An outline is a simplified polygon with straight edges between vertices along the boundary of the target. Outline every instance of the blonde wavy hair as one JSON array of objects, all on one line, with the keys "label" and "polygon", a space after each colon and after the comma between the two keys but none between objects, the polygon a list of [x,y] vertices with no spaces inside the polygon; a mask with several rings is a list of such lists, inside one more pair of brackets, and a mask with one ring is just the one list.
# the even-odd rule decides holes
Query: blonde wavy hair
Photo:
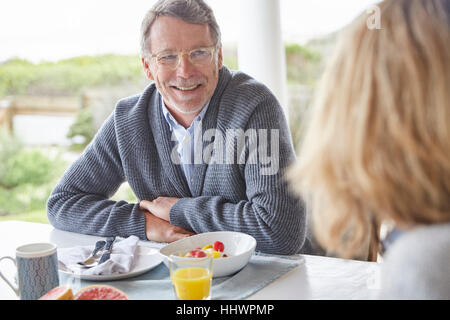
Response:
[{"label": "blonde wavy hair", "polygon": [[313,214],[313,226],[318,241],[330,252],[346,258],[353,258],[361,255],[361,248],[371,240],[377,240],[380,224],[384,221],[390,221],[403,230],[419,225],[447,222],[450,220],[450,0],[388,0],[378,4],[381,15],[381,29],[369,29],[367,24],[368,14],[363,13],[341,33],[334,56],[326,70],[314,103],[306,134],[296,163],[287,173],[293,189],[303,197]]}]

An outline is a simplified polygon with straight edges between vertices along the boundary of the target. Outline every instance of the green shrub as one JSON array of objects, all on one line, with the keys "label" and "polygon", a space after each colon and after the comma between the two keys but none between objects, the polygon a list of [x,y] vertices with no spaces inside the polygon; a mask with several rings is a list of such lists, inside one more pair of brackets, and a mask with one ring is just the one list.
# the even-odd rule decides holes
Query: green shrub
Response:
[{"label": "green shrub", "polygon": [[28,184],[38,186],[36,185],[41,185],[52,179],[52,172],[53,165],[52,161],[39,151],[37,150],[21,150],[4,164],[5,168],[4,173],[0,178],[2,186],[6,188],[14,188],[18,186]]},{"label": "green shrub", "polygon": [[0,65],[0,96],[15,95],[37,94],[42,95],[79,95],[84,88],[102,85],[112,85],[127,82],[136,82],[141,81],[144,76],[143,74],[139,56],[135,55],[120,55],[109,54],[97,56],[84,56],[52,62],[43,62],[38,64],[34,64],[28,61],[15,58],[7,61]]},{"label": "green shrub", "polygon": [[71,125],[67,134],[67,138],[72,139],[72,150],[83,150],[87,145],[93,138],[96,132],[95,127],[94,129],[92,110],[88,108],[80,109],[73,124]]},{"label": "green shrub", "polygon": [[322,63],[322,55],[320,52],[306,46],[302,46],[297,44],[288,44],[285,46],[287,70],[287,79],[289,84],[295,84],[314,85],[319,78],[323,68]]},{"label": "green shrub", "polygon": [[0,131],[0,215],[4,215],[43,209],[57,177],[61,174],[65,164],[58,156],[51,158],[38,149],[28,149],[24,148],[20,140],[4,131]]}]

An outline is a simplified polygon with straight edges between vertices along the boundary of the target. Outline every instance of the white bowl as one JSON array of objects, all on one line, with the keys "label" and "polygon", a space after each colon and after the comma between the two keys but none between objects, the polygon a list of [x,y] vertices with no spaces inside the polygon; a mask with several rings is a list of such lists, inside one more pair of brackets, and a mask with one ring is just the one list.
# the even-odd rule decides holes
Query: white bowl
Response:
[{"label": "white bowl", "polygon": [[164,259],[165,266],[168,266],[168,257],[173,254],[175,255],[184,254],[199,247],[202,248],[210,243],[212,246],[215,241],[221,241],[224,245],[224,252],[229,257],[213,259],[213,277],[221,277],[231,275],[246,266],[256,247],[256,242],[255,238],[247,234],[238,232],[224,231],[220,231],[218,232],[211,232],[199,234],[173,242],[160,249],[160,252]]}]

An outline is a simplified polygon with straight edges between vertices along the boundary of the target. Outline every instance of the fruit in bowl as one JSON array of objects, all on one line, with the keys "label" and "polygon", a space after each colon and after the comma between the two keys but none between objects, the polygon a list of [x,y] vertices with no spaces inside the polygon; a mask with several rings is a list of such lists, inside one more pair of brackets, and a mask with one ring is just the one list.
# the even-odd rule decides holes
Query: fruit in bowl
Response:
[{"label": "fruit in bowl", "polygon": [[200,249],[206,253],[209,248],[208,246],[213,246],[211,252],[220,252],[220,257],[216,255],[216,259],[213,259],[213,277],[220,277],[232,275],[247,265],[256,247],[256,240],[251,236],[244,233],[229,231],[218,231],[199,234],[176,241],[169,244],[160,249],[160,254],[163,256],[165,265],[168,266],[168,259],[171,255],[180,256],[185,256],[189,253],[193,256],[191,251]]},{"label": "fruit in bowl", "polygon": [[201,258],[203,257],[210,256],[215,259],[218,258],[224,258],[229,256],[224,252],[224,248],[225,248],[223,243],[219,241],[215,241],[213,245],[209,244],[205,246],[202,248],[197,248],[188,252],[184,254],[181,253],[177,256],[184,257],[188,257]]}]

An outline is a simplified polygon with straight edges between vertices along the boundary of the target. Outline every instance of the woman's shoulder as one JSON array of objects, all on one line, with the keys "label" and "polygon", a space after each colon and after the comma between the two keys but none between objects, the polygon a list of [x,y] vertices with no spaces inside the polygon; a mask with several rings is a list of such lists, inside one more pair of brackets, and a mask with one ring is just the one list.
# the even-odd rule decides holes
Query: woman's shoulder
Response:
[{"label": "woman's shoulder", "polygon": [[450,223],[445,223],[419,227],[403,233],[393,244],[388,250],[384,257],[382,265],[382,299],[450,299],[450,273],[448,267],[450,263]]}]

